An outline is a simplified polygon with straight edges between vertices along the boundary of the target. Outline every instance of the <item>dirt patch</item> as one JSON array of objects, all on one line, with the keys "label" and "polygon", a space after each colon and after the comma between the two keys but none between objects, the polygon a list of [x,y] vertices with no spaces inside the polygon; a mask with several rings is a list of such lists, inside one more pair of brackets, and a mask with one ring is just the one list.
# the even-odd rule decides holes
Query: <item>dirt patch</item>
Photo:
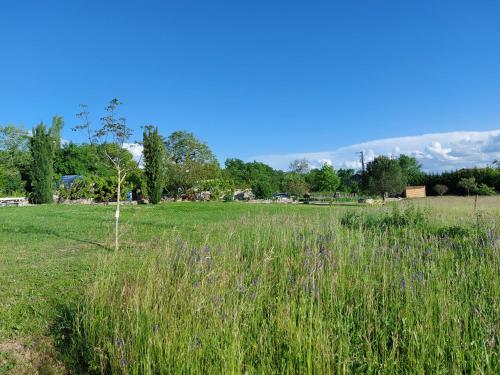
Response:
[{"label": "dirt patch", "polygon": [[50,338],[44,337],[38,337],[34,338],[19,338],[6,341],[0,342],[0,374],[19,375],[53,375],[66,374],[67,372],[63,364],[57,358],[57,353]]}]

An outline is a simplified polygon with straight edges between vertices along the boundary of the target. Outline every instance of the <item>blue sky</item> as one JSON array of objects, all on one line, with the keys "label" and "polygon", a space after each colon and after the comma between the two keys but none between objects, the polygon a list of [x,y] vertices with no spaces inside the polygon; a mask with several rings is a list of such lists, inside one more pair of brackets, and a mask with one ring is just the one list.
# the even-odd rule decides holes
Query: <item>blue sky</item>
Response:
[{"label": "blue sky", "polygon": [[[89,104],[95,126],[108,99],[118,96],[124,103],[122,113],[140,137],[139,126],[147,124],[157,124],[164,135],[179,129],[192,131],[207,142],[222,161],[227,157],[254,158],[274,163],[268,155],[298,155],[332,151],[375,140],[461,131],[488,132],[490,138],[482,142],[491,153],[477,162],[499,155],[497,131],[500,127],[500,6],[498,1],[204,1],[43,1],[1,0],[0,5],[0,124],[15,123],[30,128],[41,120],[48,122],[53,114],[62,114],[66,120],[64,138],[79,141],[79,136],[71,132],[79,102]],[[442,149],[447,138],[426,136],[420,148],[427,148],[437,141]],[[342,165],[341,160],[331,160],[334,165]],[[436,162],[430,169],[441,168]]]}]

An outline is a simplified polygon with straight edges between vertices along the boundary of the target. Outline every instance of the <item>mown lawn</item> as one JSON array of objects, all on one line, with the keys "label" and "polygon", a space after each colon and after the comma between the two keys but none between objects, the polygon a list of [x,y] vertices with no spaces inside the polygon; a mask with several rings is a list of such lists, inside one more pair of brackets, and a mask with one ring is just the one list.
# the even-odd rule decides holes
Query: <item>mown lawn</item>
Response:
[{"label": "mown lawn", "polygon": [[40,336],[53,338],[71,369],[133,373],[170,372],[198,373],[215,372],[256,373],[353,372],[496,372],[499,368],[499,221],[499,198],[480,199],[479,212],[472,211],[472,199],[450,198],[425,200],[414,203],[423,209],[393,212],[393,208],[327,207],[225,203],[180,203],[155,206],[129,206],[123,208],[121,234],[122,249],[117,254],[112,249],[114,210],[113,206],[43,206],[0,209],[0,343]]}]

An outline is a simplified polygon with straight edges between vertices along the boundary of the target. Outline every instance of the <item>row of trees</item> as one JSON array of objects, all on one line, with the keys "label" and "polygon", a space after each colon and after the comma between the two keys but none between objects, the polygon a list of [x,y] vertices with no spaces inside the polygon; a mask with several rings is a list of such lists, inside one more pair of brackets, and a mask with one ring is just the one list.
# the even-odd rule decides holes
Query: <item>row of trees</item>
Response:
[{"label": "row of trees", "polygon": [[0,127],[0,195],[28,194],[34,203],[50,203],[61,175],[74,175],[85,176],[84,180],[71,189],[63,185],[59,187],[59,194],[66,198],[91,198],[102,201],[121,200],[129,190],[140,196],[147,197],[151,203],[157,203],[164,197],[193,196],[196,191],[208,190],[216,200],[224,195],[231,197],[235,189],[251,189],[257,198],[270,198],[274,192],[283,192],[300,197],[308,193],[320,192],[325,193],[341,192],[351,194],[381,195],[387,192],[392,195],[401,193],[406,185],[426,185],[428,193],[466,194],[471,192],[488,193],[500,190],[500,173],[497,165],[488,168],[466,169],[438,174],[425,174],[415,158],[405,155],[394,158],[380,156],[368,163],[364,173],[351,169],[334,169],[331,165],[325,164],[319,168],[312,168],[308,160],[302,159],[292,162],[288,171],[276,170],[261,162],[245,162],[239,159],[227,159],[222,169],[210,148],[193,134],[185,131],[175,131],[167,137],[162,136],[154,126],[144,126],[142,135],[143,157],[141,168],[125,147],[132,134],[125,118],[119,115],[120,101],[114,98],[106,107],[98,129],[93,130],[88,109],[85,105],[77,115],[80,123],[71,129],[84,133],[87,140],[84,144],[69,143],[62,145],[60,134],[64,120],[59,116],[54,117],[50,128],[40,123],[30,134],[22,128],[13,126]]}]

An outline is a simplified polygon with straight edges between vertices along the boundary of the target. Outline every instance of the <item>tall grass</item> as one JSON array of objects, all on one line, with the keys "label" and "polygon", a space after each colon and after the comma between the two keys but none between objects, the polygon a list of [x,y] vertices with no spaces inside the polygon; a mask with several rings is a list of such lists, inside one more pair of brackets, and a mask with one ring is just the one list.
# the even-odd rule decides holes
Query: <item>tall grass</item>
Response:
[{"label": "tall grass", "polygon": [[480,228],[481,234],[473,224],[458,235],[427,223],[421,213],[396,211],[375,215],[369,219],[370,225],[352,225],[343,210],[328,209],[320,214],[305,216],[296,213],[246,216],[235,221],[219,223],[187,241],[180,237],[155,240],[134,259],[120,252],[104,263],[95,283],[89,287],[78,312],[72,346],[75,355],[88,371],[135,374],[194,373],[303,374],[336,373],[499,373],[500,262],[496,241],[499,235],[498,218],[489,218]]}]

